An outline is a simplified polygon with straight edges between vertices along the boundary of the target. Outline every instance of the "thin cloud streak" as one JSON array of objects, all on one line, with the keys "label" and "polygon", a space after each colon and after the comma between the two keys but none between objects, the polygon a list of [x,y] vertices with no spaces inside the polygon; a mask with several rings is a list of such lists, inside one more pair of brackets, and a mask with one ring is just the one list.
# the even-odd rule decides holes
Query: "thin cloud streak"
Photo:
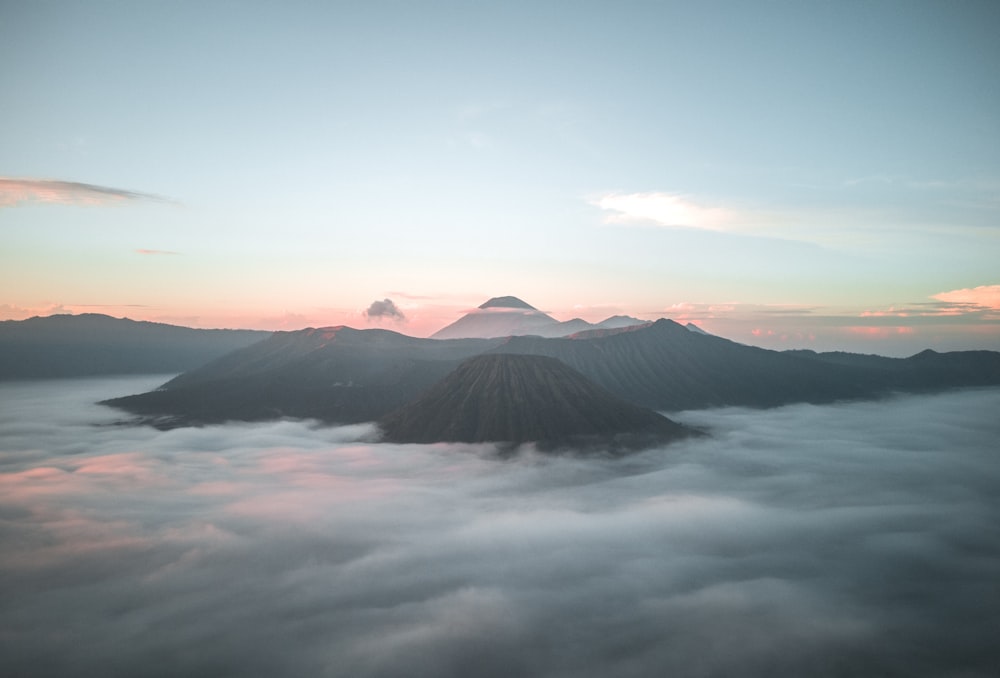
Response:
[{"label": "thin cloud streak", "polygon": [[181,253],[174,251],[151,249],[136,249],[135,253],[142,255],[178,255]]},{"label": "thin cloud streak", "polygon": [[0,177],[0,207],[10,207],[30,203],[42,203],[66,205],[95,206],[131,201],[146,200],[170,203],[168,199],[151,194],[116,188],[76,182],[42,179],[8,178]]}]

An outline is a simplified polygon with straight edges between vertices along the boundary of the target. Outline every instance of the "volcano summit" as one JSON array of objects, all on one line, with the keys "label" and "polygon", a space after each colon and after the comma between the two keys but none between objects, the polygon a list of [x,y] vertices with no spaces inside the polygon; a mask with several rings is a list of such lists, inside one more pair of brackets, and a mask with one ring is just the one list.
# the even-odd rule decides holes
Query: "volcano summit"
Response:
[{"label": "volcano summit", "polygon": [[491,354],[470,358],[420,397],[381,419],[379,423],[388,441],[400,443],[466,442],[535,443],[541,450],[562,447],[584,448],[595,446],[614,451],[667,442],[692,434],[690,430],[649,409],[632,404],[612,394],[555,358],[535,355]]},{"label": "volcano summit", "polygon": [[547,337],[560,337],[591,329],[610,329],[642,324],[646,321],[625,316],[614,316],[595,324],[576,318],[561,322],[514,296],[501,296],[492,298],[432,335],[432,339],[478,338],[491,338],[528,335]]}]

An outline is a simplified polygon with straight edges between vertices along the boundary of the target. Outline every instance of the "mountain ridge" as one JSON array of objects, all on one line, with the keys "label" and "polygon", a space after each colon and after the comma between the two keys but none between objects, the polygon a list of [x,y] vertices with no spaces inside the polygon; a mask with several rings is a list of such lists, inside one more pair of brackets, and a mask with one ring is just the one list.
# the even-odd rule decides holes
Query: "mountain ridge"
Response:
[{"label": "mountain ridge", "polygon": [[0,380],[61,378],[119,374],[160,374],[184,372],[269,336],[267,331],[224,329],[199,329],[148,321],[138,321],[95,313],[36,316],[28,319],[0,321]]},{"label": "mountain ridge", "polygon": [[503,296],[501,297],[494,297],[488,300],[479,306],[478,309],[497,308],[516,308],[536,311],[539,310],[518,298],[513,296]]},{"label": "mountain ridge", "polygon": [[105,401],[163,427],[237,420],[257,420],[281,417],[314,418],[331,424],[374,421],[422,394],[469,357],[490,353],[543,355],[559,360],[608,391],[638,406],[665,411],[727,406],[771,407],[796,402],[824,403],[843,400],[880,397],[895,391],[926,391],[946,388],[1000,384],[1000,352],[931,353],[907,358],[846,359],[818,354],[773,351],[690,330],[668,319],[639,326],[581,332],[568,337],[513,336],[495,339],[420,339],[381,329],[324,328],[275,333],[266,340],[227,355],[173,379],[155,391]]},{"label": "mountain ridge", "polygon": [[463,359],[483,352],[499,342],[481,339],[433,340],[412,337],[386,329],[359,330],[344,326],[274,333],[265,340],[226,355],[196,369],[173,378],[154,391],[111,399],[104,403],[124,409],[161,428],[239,420],[250,421],[287,417],[316,419],[329,423],[352,423],[372,421],[417,395],[450,372]]}]

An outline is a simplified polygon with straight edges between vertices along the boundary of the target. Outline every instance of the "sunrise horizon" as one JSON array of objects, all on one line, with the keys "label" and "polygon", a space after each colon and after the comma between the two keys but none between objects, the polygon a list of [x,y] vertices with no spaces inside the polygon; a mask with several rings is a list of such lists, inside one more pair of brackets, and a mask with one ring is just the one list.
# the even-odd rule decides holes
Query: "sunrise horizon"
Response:
[{"label": "sunrise horizon", "polygon": [[[691,323],[712,334],[743,343],[777,350],[802,349],[852,352],[904,357],[928,348],[941,351],[1000,349],[997,327],[991,321],[1000,302],[1000,284],[973,289],[944,292],[919,303],[895,306],[881,310],[811,307],[803,304],[677,303],[659,309],[641,305],[605,304],[598,306],[536,307],[561,322],[577,319],[595,323],[620,314],[651,322],[664,317],[682,324]],[[54,315],[95,313],[121,318],[203,329],[241,329],[271,331],[294,331],[309,328],[348,326],[357,329],[383,328],[414,337],[428,337],[497,294],[469,295],[458,300],[457,295],[422,295],[417,298],[391,291],[389,296],[355,308],[300,309],[278,313],[255,312],[251,309],[220,311],[216,310],[180,309],[174,312],[132,306],[52,304],[31,309],[5,307],[3,320],[17,320]],[[515,296],[531,304],[535,297],[526,292]]]}]

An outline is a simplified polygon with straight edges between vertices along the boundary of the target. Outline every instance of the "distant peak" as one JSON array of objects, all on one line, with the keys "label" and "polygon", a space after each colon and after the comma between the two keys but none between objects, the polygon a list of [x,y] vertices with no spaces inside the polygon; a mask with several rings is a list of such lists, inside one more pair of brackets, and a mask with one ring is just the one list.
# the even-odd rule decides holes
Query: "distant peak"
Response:
[{"label": "distant peak", "polygon": [[478,307],[481,309],[494,308],[509,308],[516,309],[537,310],[537,309],[516,297],[512,296],[504,296],[502,297],[495,297],[490,299]]},{"label": "distant peak", "polygon": [[653,322],[651,326],[663,330],[667,329],[672,330],[683,329],[688,330],[675,321],[667,318],[660,318]]}]

